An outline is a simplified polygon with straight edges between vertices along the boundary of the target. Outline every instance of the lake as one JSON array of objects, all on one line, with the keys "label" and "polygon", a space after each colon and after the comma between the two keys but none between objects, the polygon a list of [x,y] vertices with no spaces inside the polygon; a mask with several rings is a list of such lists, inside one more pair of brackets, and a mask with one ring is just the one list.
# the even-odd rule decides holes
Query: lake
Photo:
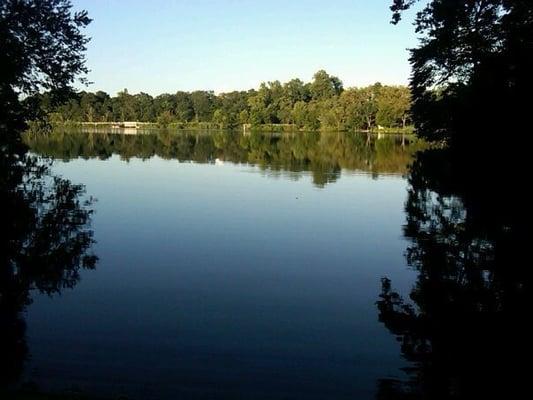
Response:
[{"label": "lake", "polygon": [[406,378],[401,370],[409,364],[402,358],[398,342],[378,319],[378,302],[384,276],[390,278],[399,292],[408,293],[417,276],[407,265],[405,254],[409,242],[404,237],[408,166],[421,145],[395,136],[381,137],[347,133],[247,134],[227,132],[205,133],[193,132],[134,135],[65,132],[25,138],[33,154],[52,160],[51,174],[84,186],[83,199],[93,198],[88,207],[94,211],[87,227],[94,241],[89,250],[98,258],[93,268],[82,268],[74,284],[66,284],[54,294],[31,290],[32,303],[25,308],[27,355],[21,380],[48,392],[75,391],[108,399],[121,395],[134,399],[206,399],[210,398],[297,399],[375,399],[380,380]]}]

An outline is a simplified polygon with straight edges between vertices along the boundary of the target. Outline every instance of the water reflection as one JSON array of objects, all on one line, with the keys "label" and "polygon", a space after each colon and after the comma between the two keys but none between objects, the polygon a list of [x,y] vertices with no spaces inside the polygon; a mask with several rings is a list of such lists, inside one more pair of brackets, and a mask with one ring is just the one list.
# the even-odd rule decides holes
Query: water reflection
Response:
[{"label": "water reflection", "polygon": [[[125,208],[109,206],[114,198],[108,197],[107,239],[131,252],[133,271],[143,271],[146,265],[140,255],[149,249],[151,278],[142,273],[124,273],[111,267],[95,287],[107,289],[109,299],[123,298],[122,314],[113,314],[103,332],[127,332],[131,342],[129,357],[140,354],[123,373],[142,380],[149,371],[135,372],[133,366],[143,364],[161,343],[171,343],[175,352],[158,352],[159,369],[153,369],[153,379],[177,365],[171,354],[180,354],[180,369],[168,380],[185,386],[202,374],[205,353],[211,364],[226,366],[225,352],[249,364],[233,363],[230,376],[213,383],[216,388],[249,374],[246,380],[256,390],[260,381],[276,395],[286,382],[300,395],[304,387],[311,392],[339,395],[337,382],[344,382],[343,391],[353,393],[376,379],[369,371],[371,363],[331,363],[322,354],[355,354],[338,334],[345,323],[349,342],[364,341],[356,347],[364,350],[377,333],[367,328],[355,339],[353,324],[372,327],[364,318],[366,308],[354,300],[347,311],[342,308],[349,296],[334,298],[344,290],[364,297],[366,287],[374,297],[372,281],[379,281],[380,263],[367,258],[387,251],[396,232],[381,222],[374,241],[367,241],[379,219],[394,202],[373,211],[366,202],[358,209],[371,214],[372,221],[351,217],[345,203],[342,213],[298,213],[309,204],[320,204],[330,210],[346,197],[333,195],[327,204],[324,190],[315,203],[301,203],[290,209],[294,236],[287,225],[282,202],[257,211],[253,201],[224,201],[220,191],[180,193],[180,205],[156,183],[152,192],[172,201],[142,204],[142,210],[161,210],[161,214],[131,212],[137,227],[129,237],[121,227],[112,227],[115,213]],[[491,185],[498,166],[467,167],[454,161],[446,150],[428,150],[418,154],[409,172],[404,236],[409,242],[406,261],[419,274],[408,298],[397,293],[398,279],[384,278],[378,306],[380,320],[399,341],[403,357],[409,362],[408,379],[379,379],[377,399],[463,399],[495,395],[509,397],[524,386],[526,370],[519,363],[526,360],[530,272],[523,265],[527,259],[526,226],[522,209],[516,207],[517,191],[512,183],[500,180],[498,192]],[[92,268],[97,259],[88,252],[93,238],[89,229],[90,205],[80,201],[84,188],[50,175],[46,167],[27,157],[9,180],[4,172],[2,194],[16,214],[6,216],[10,238],[2,243],[5,256],[1,280],[2,355],[2,384],[17,381],[27,354],[22,313],[30,301],[32,288],[50,294],[75,285],[82,267]],[[322,186],[337,179],[342,170],[361,170],[379,174],[404,174],[418,143],[403,146],[396,137],[381,139],[350,134],[246,135],[232,132],[134,135],[54,133],[50,137],[26,136],[25,140],[36,153],[68,160],[80,157],[106,159],[117,153],[124,159],[157,157],[202,163],[230,162],[255,164],[271,174],[312,172],[315,185]],[[318,353],[316,368],[305,373],[284,361]],[[261,347],[287,345],[280,358],[259,358]],[[325,365],[331,373],[331,387],[303,385],[322,374]],[[109,265],[121,265],[125,252],[108,245]],[[295,289],[301,286],[304,299],[298,306],[299,325],[283,322],[294,319]],[[171,304],[185,304],[178,331],[167,316],[176,311]],[[150,321],[163,328],[160,343],[150,344]],[[262,279],[274,256],[280,256],[274,280]],[[125,326],[140,309],[154,320]],[[293,338],[310,337],[316,337],[296,355]],[[264,368],[294,379],[264,381]],[[190,266],[168,269],[178,253]],[[368,358],[374,360],[386,342],[382,341],[369,350]],[[351,239],[348,247],[332,252],[342,236]],[[109,371],[107,347],[97,370]],[[98,358],[98,344],[89,341],[90,352],[83,356]],[[160,229],[150,242],[143,233],[153,225]],[[348,203],[354,205],[365,194],[348,192]],[[215,212],[199,213],[194,211],[211,209],[213,194],[217,193]],[[271,186],[272,198],[289,199]],[[202,343],[204,353],[191,349],[190,343]],[[202,258],[204,254],[218,254],[216,263]],[[166,221],[184,221],[185,231]],[[261,229],[251,227],[247,221],[261,221]],[[235,313],[231,324],[226,321],[228,309]],[[119,297],[120,282],[130,282]],[[136,287],[149,288],[148,294],[130,289]],[[223,235],[206,228],[213,226],[224,230]],[[317,251],[303,261],[299,257],[313,250]],[[159,241],[160,236],[175,238],[168,243]],[[250,270],[248,259],[253,259],[253,273],[241,273]],[[240,222],[233,219],[237,209],[242,215]],[[345,267],[366,258],[357,268]],[[279,279],[290,271],[295,279]],[[351,321],[355,303],[361,307]],[[239,248],[242,253],[222,257]],[[343,374],[356,383],[350,387]],[[359,242],[362,252],[352,252]],[[286,328],[287,337],[277,331]]]},{"label": "water reflection", "polygon": [[493,181],[498,175],[495,167],[487,166],[480,167],[468,166],[467,160],[455,161],[448,150],[430,150],[419,154],[410,172],[404,235],[410,242],[406,255],[409,265],[417,271],[418,277],[407,299],[393,290],[393,282],[385,277],[382,282],[382,291],[378,302],[379,318],[391,333],[397,336],[402,354],[413,366],[407,370],[409,377],[407,381],[384,379],[379,382],[379,398],[427,399],[515,398],[527,385],[526,351],[529,347],[528,330],[530,311],[526,301],[530,292],[531,272],[524,264],[528,258],[524,212],[516,206],[516,192],[509,181],[498,181],[500,187],[495,191]]},{"label": "water reflection", "polygon": [[[53,170],[75,182],[82,181],[99,200],[94,224],[98,241],[99,266],[71,295],[52,301],[37,296],[26,318],[32,359],[27,365],[28,378],[44,390],[59,392],[78,384],[86,394],[105,397],[124,394],[134,398],[336,398],[373,398],[377,377],[402,365],[393,341],[377,322],[373,305],[380,278],[402,262],[403,241],[399,238],[405,182],[396,175],[373,181],[370,175],[345,173],[355,169],[374,172],[374,176],[403,173],[416,144],[401,146],[401,138],[376,138],[352,134],[248,135],[223,131],[212,135],[190,133],[128,136],[55,132],[49,137],[25,137],[33,152],[73,161],[55,163]],[[270,175],[303,176],[299,182],[285,179],[263,179],[250,168],[232,163],[254,163]],[[326,190],[317,190],[309,184],[311,175],[316,185],[333,181],[340,172],[345,176]],[[158,158],[201,163],[229,162],[225,167],[162,161]],[[120,162],[116,154],[131,162]]]},{"label": "water reflection", "polygon": [[0,241],[0,351],[0,390],[15,385],[23,372],[25,362],[28,357],[24,312],[32,300],[32,291],[53,295],[59,293],[64,289],[74,287],[80,278],[80,269],[93,269],[98,258],[89,251],[93,242],[93,232],[89,229],[92,199],[84,196],[84,187],[51,174],[48,162],[26,154],[26,148],[18,142],[18,135],[0,131],[0,196],[2,204],[2,237]]},{"label": "water reflection", "polygon": [[25,135],[25,141],[34,152],[64,160],[74,159],[79,157],[107,159],[116,153],[126,160],[133,158],[149,159],[154,156],[182,161],[192,161],[200,163],[228,162],[253,164],[270,173],[290,173],[291,178],[297,178],[305,171],[311,171],[315,185],[321,187],[338,179],[343,169],[354,171],[363,171],[371,173],[376,177],[382,174],[405,174],[414,153],[423,147],[422,143],[394,135],[372,136],[366,134],[315,132],[288,134],[222,132],[211,133],[191,132],[172,133],[168,132],[133,135],[120,135],[109,133],[55,131],[52,135]]}]

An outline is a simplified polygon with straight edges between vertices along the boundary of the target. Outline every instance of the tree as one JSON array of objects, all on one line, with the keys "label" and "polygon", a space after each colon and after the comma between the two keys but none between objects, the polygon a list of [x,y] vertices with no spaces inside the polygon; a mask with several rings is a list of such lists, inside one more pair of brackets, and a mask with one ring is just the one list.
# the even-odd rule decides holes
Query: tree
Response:
[{"label": "tree", "polygon": [[[378,83],[364,88],[349,88],[335,95],[313,99],[310,93],[310,84],[305,84],[297,78],[283,84],[278,81],[262,83],[258,90],[237,91],[216,95],[212,92],[204,91],[185,92],[180,91],[175,94],[162,94],[154,98],[143,92],[132,95],[126,89],[112,97],[101,91],[95,93],[83,92],[70,94],[69,99],[59,106],[54,105],[49,92],[28,97],[27,101],[41,108],[43,115],[52,115],[55,122],[59,124],[69,121],[84,122],[137,120],[145,122],[156,122],[163,127],[176,120],[184,123],[193,122],[216,122],[229,129],[244,123],[260,126],[264,124],[293,124],[297,129],[322,130],[372,130],[376,123],[393,127],[405,126],[409,118],[410,94],[408,88],[401,86],[384,86]],[[328,87],[333,91],[335,86],[330,76]],[[215,119],[215,110],[220,110]]]},{"label": "tree", "polygon": [[343,85],[339,78],[334,76],[330,76],[327,72],[323,70],[319,70],[314,76],[309,88],[312,98],[316,100],[325,99],[338,95],[343,91]]},{"label": "tree", "polygon": [[410,93],[409,89],[403,86],[383,86],[381,89],[377,99],[378,109],[376,116],[376,123],[380,125],[391,127],[396,127],[400,126],[405,128],[409,116],[410,104]]},{"label": "tree", "polygon": [[126,88],[118,93],[115,102],[114,113],[118,120],[123,121],[131,121],[137,120],[137,116],[135,104],[135,98],[130,94]]},{"label": "tree", "polygon": [[[79,75],[88,71],[85,65],[85,55],[86,45],[89,40],[81,31],[91,22],[86,11],[73,12],[70,0],[43,0],[39,1],[19,0],[3,0],[0,4],[0,76],[0,96],[2,103],[12,109],[22,106],[18,100],[19,94],[30,95],[42,89],[52,91],[54,99],[59,98],[72,89],[72,85]],[[10,117],[5,109],[0,113],[0,117]],[[83,76],[80,81],[85,83]]]},{"label": "tree", "polygon": [[93,122],[97,119],[98,115],[98,100],[95,94],[87,92],[82,92],[80,100],[80,107],[82,111],[83,115],[83,121]]},{"label": "tree", "polygon": [[283,84],[283,96],[289,100],[289,104],[293,105],[298,101],[308,101],[310,96],[309,91],[304,82],[299,79],[293,79]]},{"label": "tree", "polygon": [[259,89],[254,95],[250,97],[248,101],[250,108],[250,113],[253,123],[257,125],[263,123],[265,124],[278,123],[280,119],[279,117],[283,94],[283,87],[279,81],[272,81],[274,82],[262,83]]},{"label": "tree", "polygon": [[365,129],[370,130],[375,126],[375,121],[378,110],[378,101],[377,103],[378,92],[381,87],[378,83],[374,85],[358,89],[354,92],[355,110],[358,114],[357,118],[359,121],[363,121]]},{"label": "tree", "polygon": [[197,122],[203,121],[206,122],[212,119],[213,110],[215,99],[214,93],[211,91],[193,91],[190,96],[194,112],[194,117]]},{"label": "tree", "polygon": [[175,114],[180,122],[187,122],[191,121],[194,115],[194,111],[193,104],[190,97],[189,93],[181,91],[178,91],[175,96],[175,105],[176,103]]},{"label": "tree", "polygon": [[244,110],[249,110],[248,99],[257,92],[253,91],[236,91],[220,94],[217,98],[217,107],[222,112],[218,114],[217,119],[213,114],[213,121],[214,123],[216,118],[219,123],[221,118],[223,115],[223,125],[227,128],[235,127],[239,122],[239,114]]},{"label": "tree", "polygon": [[248,100],[248,104],[250,108],[250,120],[253,125],[258,125],[271,122],[270,117],[267,112],[267,108],[270,102],[270,93],[268,88],[265,83],[262,83],[258,91],[252,96]]},{"label": "tree", "polygon": [[354,130],[358,130],[364,128],[364,122],[363,117],[360,111],[359,89],[355,88],[349,88],[341,93],[338,100],[345,113],[344,121],[345,129]]},{"label": "tree", "polygon": [[[0,350],[2,357],[0,368],[0,385],[13,384],[20,376],[27,353],[24,318],[25,307],[32,301],[30,291],[35,289],[50,295],[76,285],[82,268],[94,268],[97,258],[88,252],[93,242],[92,233],[88,228],[92,211],[89,207],[90,201],[82,201],[83,187],[51,174],[47,165],[31,156],[21,141],[20,132],[28,118],[35,118],[39,110],[51,111],[53,105],[69,93],[77,75],[86,72],[84,51],[88,40],[80,31],[91,22],[85,11],[72,13],[70,0],[1,0],[0,5],[0,118],[0,199],[3,205],[2,212],[3,235],[0,244]],[[72,113],[73,118],[80,120],[84,117],[81,112],[79,95],[72,96],[64,108]],[[94,95],[85,94],[83,102],[90,114],[91,119],[95,116]],[[38,90],[49,90],[47,94],[39,95]]]},{"label": "tree", "polygon": [[136,119],[142,122],[149,122],[154,120],[155,116],[153,105],[153,98],[148,94],[142,92],[134,95],[134,100],[137,118]]},{"label": "tree", "polygon": [[[412,68],[411,86],[413,97],[413,117],[418,133],[429,140],[446,140],[456,148],[463,147],[468,148],[491,144],[491,140],[480,140],[492,135],[495,139],[501,130],[520,129],[527,128],[527,123],[524,119],[529,107],[523,99],[529,97],[533,87],[533,2],[522,0],[473,0],[467,1],[445,0],[431,0],[418,12],[415,20],[416,32],[421,35],[419,45],[411,50],[410,61]],[[394,0],[391,8],[393,12],[393,23],[399,23],[402,12],[415,4],[418,0]]]},{"label": "tree", "polygon": [[299,101],[305,102],[309,101],[310,97],[308,87],[299,79],[292,79],[291,81],[284,83],[282,91],[282,96],[279,102],[278,118],[281,122],[286,124],[293,123],[292,113],[294,105]]},{"label": "tree", "polygon": [[242,110],[239,114],[239,123],[242,124],[248,124],[249,122],[249,112],[246,110]]},{"label": "tree", "polygon": [[159,115],[163,113],[168,113],[173,116],[175,112],[175,96],[168,94],[162,94],[154,98],[153,106],[155,114]]},{"label": "tree", "polygon": [[294,105],[291,113],[293,122],[298,128],[302,128],[305,127],[307,119],[307,105],[308,104],[303,101],[297,101]]},{"label": "tree", "polygon": [[228,116],[225,114],[224,110],[220,109],[216,109],[214,113],[213,118],[213,122],[217,124],[220,129],[225,128],[228,126],[229,120]]},{"label": "tree", "polygon": [[169,112],[171,111],[165,110],[167,111],[162,111],[157,117],[157,123],[159,127],[164,129],[168,127],[168,125],[172,122],[173,118],[173,115]]},{"label": "tree", "polygon": [[344,121],[346,114],[342,103],[336,98],[332,98],[322,102],[321,104],[320,117],[319,115],[320,124],[322,129],[330,129],[340,131],[345,129]]}]

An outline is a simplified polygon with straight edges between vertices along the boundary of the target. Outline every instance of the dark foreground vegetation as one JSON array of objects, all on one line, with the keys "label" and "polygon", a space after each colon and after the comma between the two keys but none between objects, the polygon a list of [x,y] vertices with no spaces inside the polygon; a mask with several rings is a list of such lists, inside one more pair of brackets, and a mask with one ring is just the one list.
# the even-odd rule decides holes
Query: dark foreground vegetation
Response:
[{"label": "dark foreground vegetation", "polygon": [[[531,126],[526,116],[531,107],[529,99],[533,83],[533,2],[526,0],[470,0],[466,1],[438,0],[428,2],[416,16],[415,27],[421,38],[419,46],[411,50],[410,60],[412,67],[410,86],[413,98],[412,115],[417,134],[429,140],[445,140],[453,150],[469,152],[475,148],[500,149],[504,146],[513,147],[515,139],[530,139]],[[416,4],[418,0],[393,0],[393,23],[399,23],[403,11]],[[470,155],[481,155],[479,151]]]},{"label": "dark foreground vegetation", "polygon": [[[529,247],[530,213],[522,201],[527,195],[529,177],[528,154],[531,142],[531,129],[525,116],[530,107],[527,99],[533,85],[533,2],[500,0],[454,1],[434,0],[428,2],[417,15],[415,25],[423,39],[418,47],[411,50],[413,107],[412,112],[417,134],[429,140],[447,142],[446,148],[425,150],[418,155],[410,170],[404,234],[409,243],[406,253],[407,261],[419,274],[411,291],[404,296],[394,290],[394,282],[384,277],[378,307],[380,320],[398,339],[403,357],[411,362],[407,381],[384,379],[379,382],[379,399],[432,399],[517,398],[529,390],[528,364],[531,341],[527,333],[532,320],[527,300],[531,298],[532,273],[527,261],[532,257]],[[395,0],[392,7],[394,22],[399,22],[402,12],[415,4],[415,0]]]},{"label": "dark foreground vegetation", "polygon": [[54,396],[33,394],[34,390],[14,394],[29,355],[26,340],[25,310],[32,303],[32,295],[36,291],[53,296],[76,285],[80,277],[80,270],[94,268],[98,259],[90,250],[93,241],[90,226],[93,199],[85,195],[84,187],[52,174],[50,170],[50,163],[28,154],[26,145],[22,144],[21,133],[26,126],[24,122],[36,114],[28,105],[21,102],[22,94],[31,95],[41,90],[53,90],[59,102],[62,93],[68,92],[75,76],[85,71],[83,54],[87,40],[80,30],[90,22],[86,12],[72,13],[69,2],[52,0],[35,2],[6,0],[0,3],[0,191],[2,231],[0,249],[0,397],[22,399],[46,399]]}]

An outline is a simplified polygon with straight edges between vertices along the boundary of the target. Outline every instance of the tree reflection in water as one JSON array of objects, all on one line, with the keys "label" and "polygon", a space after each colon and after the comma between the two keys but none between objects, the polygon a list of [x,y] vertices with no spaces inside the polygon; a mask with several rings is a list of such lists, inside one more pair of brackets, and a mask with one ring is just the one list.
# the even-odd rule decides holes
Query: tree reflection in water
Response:
[{"label": "tree reflection in water", "polygon": [[[407,301],[393,290],[392,283],[387,277],[382,279],[382,291],[378,302],[379,318],[400,343],[402,354],[411,366],[406,370],[409,377],[407,381],[384,379],[379,382],[379,399],[472,399],[489,397],[514,398],[526,386],[528,338],[529,310],[526,304],[530,291],[531,273],[526,264],[528,250],[525,240],[527,210],[516,206],[520,195],[510,182],[497,179],[497,167],[485,166],[476,168],[453,160],[450,151],[432,149],[419,154],[411,169],[406,207],[407,221],[403,233],[410,243],[406,253],[408,264],[417,271],[418,276]],[[498,181],[497,190],[493,180]]]},{"label": "tree reflection in water", "polygon": [[410,138],[410,140],[394,135],[384,135],[380,138],[364,134],[341,132],[303,132],[278,134],[259,132],[244,134],[234,131],[221,131],[209,132],[195,131],[173,132],[163,131],[146,134],[122,135],[105,132],[83,132],[56,130],[50,135],[28,134],[23,137],[25,142],[35,153],[65,160],[81,157],[106,159],[117,153],[123,159],[138,158],[147,159],[154,156],[181,161],[192,161],[200,163],[213,163],[216,159],[237,163],[247,163],[255,165],[269,174],[276,175],[289,172],[292,178],[298,177],[301,172],[310,171],[316,186],[321,187],[338,179],[342,169],[370,172],[376,177],[382,174],[405,174],[415,152],[425,146],[423,142]]},{"label": "tree reflection in water", "polygon": [[[19,135],[0,131],[0,195],[2,203],[2,237],[0,241],[0,355],[0,390],[15,385],[21,376],[28,353],[25,337],[24,311],[32,300],[32,290],[53,296],[66,288],[73,288],[79,280],[81,270],[94,268],[98,258],[89,251],[93,242],[93,233],[89,228],[92,211],[91,206],[93,199],[85,197],[84,186],[73,184],[67,180],[53,175],[50,170],[50,163],[26,153],[26,148],[19,142]],[[5,132],[8,126],[0,124]]]}]

